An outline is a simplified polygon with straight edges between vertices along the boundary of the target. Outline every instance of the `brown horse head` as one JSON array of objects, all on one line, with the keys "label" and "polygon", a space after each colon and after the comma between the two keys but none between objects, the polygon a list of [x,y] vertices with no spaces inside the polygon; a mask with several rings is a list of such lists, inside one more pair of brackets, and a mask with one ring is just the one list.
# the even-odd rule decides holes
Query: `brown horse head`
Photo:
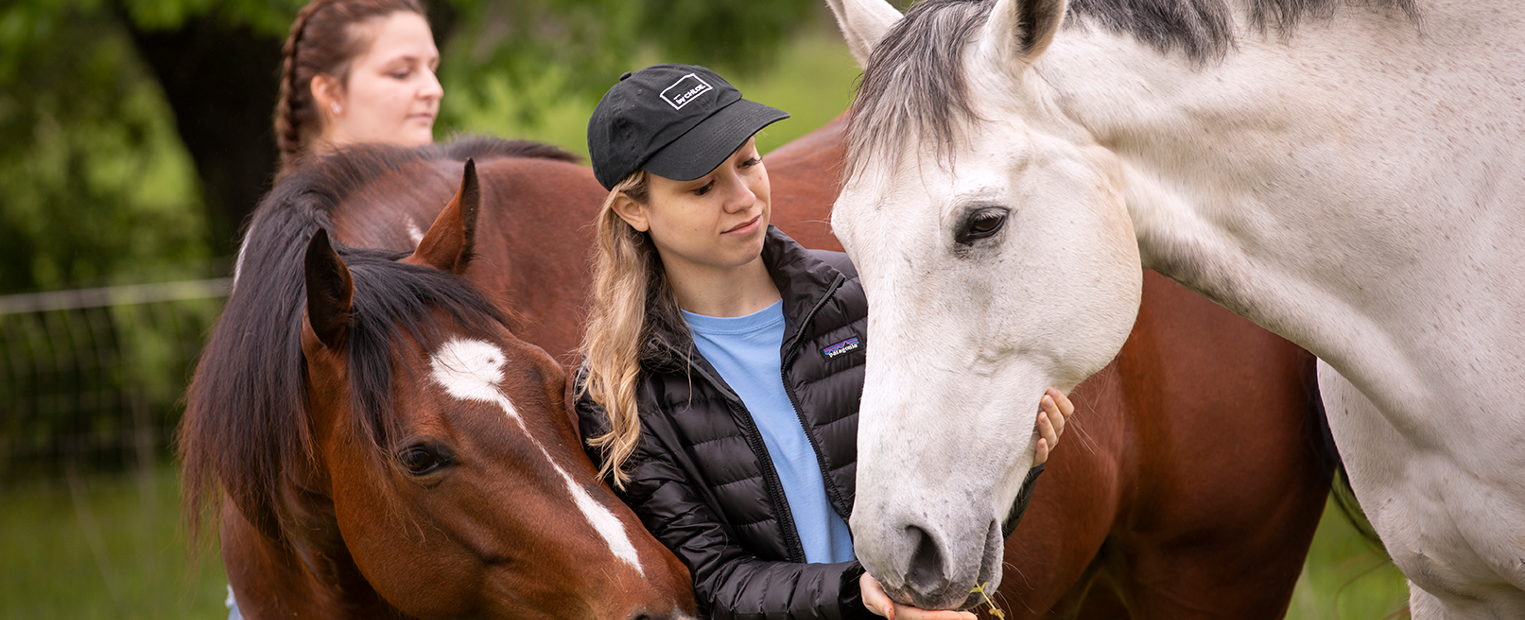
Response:
[{"label": "brown horse head", "polygon": [[[317,227],[299,254],[280,249],[297,264],[283,267],[284,278],[269,278],[265,238],[246,246],[243,273],[193,382],[181,446],[186,456],[188,500],[199,506],[203,466],[215,473],[233,501],[224,511],[223,545],[230,581],[245,616],[261,617],[578,618],[615,619],[677,617],[694,608],[686,571],[599,482],[567,421],[564,372],[545,352],[516,338],[505,325],[502,311],[460,275],[470,262],[480,196],[474,166],[469,161],[461,188],[410,256],[332,244],[324,227]],[[294,227],[267,219],[256,221],[255,231],[283,231]],[[291,395],[270,386],[296,386]]]}]

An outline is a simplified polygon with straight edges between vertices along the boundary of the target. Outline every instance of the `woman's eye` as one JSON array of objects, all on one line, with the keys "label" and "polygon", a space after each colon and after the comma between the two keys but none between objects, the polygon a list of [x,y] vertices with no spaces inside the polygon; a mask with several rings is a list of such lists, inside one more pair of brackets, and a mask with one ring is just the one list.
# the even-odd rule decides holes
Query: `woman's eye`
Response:
[{"label": "woman's eye", "polygon": [[406,80],[411,73],[410,71],[404,71],[402,72],[395,72],[390,75],[399,80]]},{"label": "woman's eye", "polygon": [[743,162],[742,162],[741,166],[745,168],[755,166],[762,163],[762,159],[759,157],[754,157]]},{"label": "woman's eye", "polygon": [[715,184],[715,180],[711,180],[711,181],[700,187],[692,191],[697,196],[703,196],[710,192],[713,188]]}]

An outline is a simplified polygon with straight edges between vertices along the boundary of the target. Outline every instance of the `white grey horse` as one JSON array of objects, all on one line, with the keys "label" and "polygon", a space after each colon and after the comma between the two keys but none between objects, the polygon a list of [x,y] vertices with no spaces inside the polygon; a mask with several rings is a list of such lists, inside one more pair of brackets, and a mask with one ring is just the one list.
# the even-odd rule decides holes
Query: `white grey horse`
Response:
[{"label": "white grey horse", "polygon": [[1525,618],[1525,236],[1525,12],[1515,0],[1072,0],[927,0],[903,16],[883,0],[828,0],[865,72],[851,119],[849,177],[833,214],[833,227],[860,271],[871,305],[853,531],[858,558],[900,600],[924,607],[959,606],[975,584],[1000,579],[1000,526],[1032,457],[1031,412],[1046,385],[1073,386],[1111,360],[1129,333],[1140,299],[1140,266],[1154,269],[1316,353],[1329,419],[1359,500],[1409,583],[1415,618]]}]

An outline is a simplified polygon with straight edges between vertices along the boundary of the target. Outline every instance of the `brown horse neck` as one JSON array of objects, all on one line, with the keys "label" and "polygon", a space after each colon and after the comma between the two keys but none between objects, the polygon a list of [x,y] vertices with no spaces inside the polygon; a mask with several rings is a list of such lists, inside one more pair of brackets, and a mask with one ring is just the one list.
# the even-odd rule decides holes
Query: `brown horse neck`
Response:
[{"label": "brown horse neck", "polygon": [[222,552],[229,580],[242,615],[253,620],[264,618],[309,618],[317,620],[403,619],[410,618],[386,603],[365,579],[343,542],[333,515],[332,503],[323,498],[297,490],[290,490],[283,512],[293,518],[287,529],[287,541],[273,540],[257,531],[229,501],[223,511]]}]

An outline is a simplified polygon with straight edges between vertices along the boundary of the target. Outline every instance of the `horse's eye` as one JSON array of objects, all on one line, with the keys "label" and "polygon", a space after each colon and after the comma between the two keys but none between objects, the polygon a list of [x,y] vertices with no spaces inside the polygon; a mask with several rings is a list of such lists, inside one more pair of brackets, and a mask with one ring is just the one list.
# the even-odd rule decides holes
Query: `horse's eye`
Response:
[{"label": "horse's eye", "polygon": [[956,234],[955,241],[960,244],[968,244],[976,240],[989,237],[1000,231],[1007,220],[1008,210],[1001,207],[986,207],[975,211],[966,217]]},{"label": "horse's eye", "polygon": [[399,461],[412,475],[423,475],[436,471],[448,463],[448,457],[441,454],[432,447],[425,445],[414,445],[402,451],[398,456]]}]

